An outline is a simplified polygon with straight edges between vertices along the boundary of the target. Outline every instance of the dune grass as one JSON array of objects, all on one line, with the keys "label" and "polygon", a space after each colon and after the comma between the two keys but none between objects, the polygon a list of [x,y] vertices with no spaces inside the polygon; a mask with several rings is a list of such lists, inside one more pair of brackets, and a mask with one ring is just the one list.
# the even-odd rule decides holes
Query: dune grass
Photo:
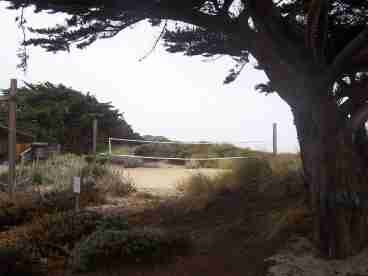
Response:
[{"label": "dune grass", "polygon": [[212,198],[219,194],[224,193],[245,187],[249,188],[253,187],[258,190],[271,193],[271,190],[275,189],[281,192],[287,192],[292,188],[284,186],[297,186],[299,190],[302,183],[301,161],[297,155],[282,155],[275,157],[269,157],[251,158],[239,161],[226,160],[223,165],[228,169],[221,173],[212,177],[199,173],[192,176],[179,184],[179,189],[185,193],[189,197],[205,196],[208,198]]}]

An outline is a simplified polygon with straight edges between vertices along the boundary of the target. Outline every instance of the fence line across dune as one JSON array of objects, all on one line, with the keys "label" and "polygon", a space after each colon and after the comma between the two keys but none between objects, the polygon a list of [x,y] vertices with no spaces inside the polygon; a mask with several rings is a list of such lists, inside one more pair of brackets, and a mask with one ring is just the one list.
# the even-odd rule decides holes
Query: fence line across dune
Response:
[{"label": "fence line across dune", "polygon": [[117,158],[137,159],[146,160],[166,160],[189,161],[209,161],[226,160],[253,159],[258,158],[254,156],[238,156],[216,157],[199,157],[195,158],[183,157],[175,157],[155,156],[151,156],[127,154],[114,154],[112,151],[112,141],[132,143],[151,144],[160,144],[183,145],[217,145],[226,144],[235,145],[255,143],[260,143],[264,144],[264,141],[258,140],[239,141],[233,142],[235,141],[217,142],[207,142],[179,141],[159,141],[136,139],[131,139],[108,137],[108,152],[101,154]]},{"label": "fence line across dune", "polygon": [[228,144],[241,144],[260,143],[264,143],[264,141],[258,140],[241,141],[223,142],[218,141],[216,142],[206,142],[180,141],[157,141],[147,140],[131,139],[117,138],[109,137],[109,143],[111,143],[111,141],[134,142],[141,143],[164,144],[168,144],[187,145],[207,145]]},{"label": "fence line across dune", "polygon": [[154,160],[170,160],[189,161],[201,161],[220,160],[227,160],[244,159],[248,159],[252,158],[253,159],[257,159],[257,157],[253,156],[243,156],[223,157],[218,157],[198,158],[190,158],[170,157],[161,157],[149,156],[129,155],[116,155],[109,153],[108,154],[104,153],[103,155],[107,155],[116,157],[127,158],[145,159]]}]

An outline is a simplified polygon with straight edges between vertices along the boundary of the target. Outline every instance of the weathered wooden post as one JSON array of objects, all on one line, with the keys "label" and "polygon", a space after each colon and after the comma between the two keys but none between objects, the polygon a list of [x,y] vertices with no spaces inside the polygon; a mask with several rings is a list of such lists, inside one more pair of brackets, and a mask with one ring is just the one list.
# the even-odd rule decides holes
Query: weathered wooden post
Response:
[{"label": "weathered wooden post", "polygon": [[92,153],[95,155],[97,151],[97,144],[98,128],[98,121],[96,117],[93,120],[93,142]]},{"label": "weathered wooden post", "polygon": [[276,156],[277,154],[277,123],[273,123],[273,155]]},{"label": "weathered wooden post", "polygon": [[111,157],[112,153],[112,148],[111,141],[111,137],[109,137],[108,140],[109,154]]},{"label": "weathered wooden post", "polygon": [[80,202],[81,184],[81,177],[77,176],[75,176],[74,178],[73,176],[72,183],[73,187],[73,191],[75,198],[75,212],[79,212],[80,210]]},{"label": "weathered wooden post", "polygon": [[17,79],[11,79],[10,91],[9,95],[8,104],[9,108],[8,137],[8,155],[9,169],[8,173],[9,191],[10,196],[12,196],[14,191],[16,179],[15,180],[16,158],[16,99],[15,99],[17,88]]}]

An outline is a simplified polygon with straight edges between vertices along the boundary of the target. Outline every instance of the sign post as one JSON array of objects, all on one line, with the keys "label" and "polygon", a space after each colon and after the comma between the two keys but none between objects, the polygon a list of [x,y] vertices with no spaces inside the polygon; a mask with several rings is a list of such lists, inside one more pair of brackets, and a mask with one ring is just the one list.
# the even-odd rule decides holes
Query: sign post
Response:
[{"label": "sign post", "polygon": [[93,147],[92,151],[94,155],[96,154],[97,150],[97,144],[98,128],[98,122],[97,118],[94,118],[93,121]]},{"label": "sign post", "polygon": [[73,177],[73,192],[75,196],[75,211],[78,212],[79,212],[80,208],[80,201],[81,183],[81,178],[79,177]]}]

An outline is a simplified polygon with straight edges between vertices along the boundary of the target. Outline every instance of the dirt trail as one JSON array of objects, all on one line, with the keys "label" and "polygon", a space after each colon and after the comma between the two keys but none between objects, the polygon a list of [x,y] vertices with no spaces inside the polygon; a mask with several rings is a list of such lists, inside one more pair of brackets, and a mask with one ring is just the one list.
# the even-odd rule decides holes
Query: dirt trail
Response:
[{"label": "dirt trail", "polygon": [[178,184],[193,175],[200,173],[209,176],[215,176],[225,171],[224,170],[218,169],[187,169],[179,167],[174,168],[133,168],[124,170],[125,174],[133,180],[136,185],[137,191],[152,194],[153,196],[164,197],[168,197],[177,196],[181,194],[177,188]]},{"label": "dirt trail", "polygon": [[[183,208],[182,203],[183,198],[177,188],[177,183],[195,173],[201,172],[213,176],[222,171],[212,169],[198,170],[189,170],[181,168],[141,168],[137,169],[128,169],[127,173],[135,180],[138,192],[110,207],[108,212],[126,214],[129,221],[132,225],[151,226],[156,226],[168,229],[191,236],[195,243],[195,251],[193,255],[178,259],[170,265],[143,268],[139,267],[125,267],[112,271],[105,271],[89,274],[93,276],[118,275],[145,276],[168,275],[235,276],[257,276],[266,275],[268,266],[264,260],[277,252],[288,238],[289,233],[283,229],[277,230],[275,226],[280,221],[270,221],[273,215],[281,215],[293,208],[300,202],[300,196],[275,199],[271,199],[259,192],[256,184],[248,185],[236,191],[229,191],[220,195],[200,208],[190,209]],[[192,198],[192,203],[196,204],[202,198]]]},{"label": "dirt trail", "polygon": [[[144,268],[138,267],[123,267],[113,271],[91,274],[91,276],[119,275],[144,276],[194,275],[209,276],[262,276],[267,274],[268,265],[264,260],[277,252],[288,238],[288,233],[282,230],[274,232],[275,228],[270,222],[270,213],[282,213],[299,202],[301,198],[293,198],[278,200],[271,200],[260,194],[254,186],[250,186],[245,189],[220,195],[216,199],[200,209],[186,211],[180,205],[180,198],[167,201],[162,200],[148,208],[149,198],[143,204],[140,212],[128,215],[129,222],[134,225],[149,226],[157,226],[191,236],[195,244],[195,252],[190,256],[178,258],[175,262],[169,265]],[[133,204],[138,204],[136,198]],[[273,236],[269,234],[275,232]]]},{"label": "dirt trail", "polygon": [[123,170],[122,176],[131,179],[135,185],[137,191],[127,197],[117,198],[109,198],[108,203],[101,206],[89,207],[88,209],[97,211],[103,213],[126,215],[139,214],[146,210],[156,210],[156,208],[166,202],[174,202],[176,205],[177,200],[183,197],[183,192],[178,189],[181,183],[193,175],[200,173],[210,177],[213,177],[226,171],[221,169],[212,169],[208,168],[204,169],[186,169],[182,166],[173,166],[171,167],[147,168],[131,168]]}]

